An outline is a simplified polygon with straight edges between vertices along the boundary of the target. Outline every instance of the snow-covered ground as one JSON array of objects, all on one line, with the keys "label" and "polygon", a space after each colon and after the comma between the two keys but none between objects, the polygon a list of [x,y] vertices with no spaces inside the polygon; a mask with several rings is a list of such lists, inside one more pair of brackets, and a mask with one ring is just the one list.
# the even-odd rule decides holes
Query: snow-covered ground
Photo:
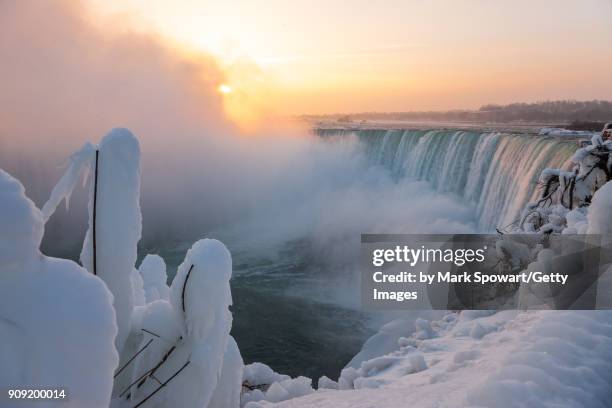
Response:
[{"label": "snow-covered ground", "polygon": [[582,311],[578,312],[552,311],[525,312],[507,311],[496,313],[484,311],[466,311],[459,313],[449,313],[441,319],[432,321],[421,320],[416,323],[419,329],[410,337],[399,337],[395,351],[363,362],[359,369],[345,368],[340,379],[340,390],[320,389],[308,395],[278,403],[260,402],[247,404],[246,408],[269,407],[306,408],[439,407],[609,407],[612,396],[612,311]]}]

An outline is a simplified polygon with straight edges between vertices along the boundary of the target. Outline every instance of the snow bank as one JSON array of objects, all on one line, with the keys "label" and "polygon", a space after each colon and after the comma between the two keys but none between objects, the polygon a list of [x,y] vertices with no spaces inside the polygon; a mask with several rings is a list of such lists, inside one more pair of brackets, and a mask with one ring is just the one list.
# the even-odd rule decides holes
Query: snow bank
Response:
[{"label": "snow bank", "polygon": [[[43,256],[38,249],[43,233],[43,215],[25,195],[22,185],[0,169],[0,345],[0,388],[65,388],[69,398],[61,404],[67,407],[109,407],[113,373],[118,361],[114,340],[117,330],[111,305],[112,297],[103,282],[73,262]],[[5,407],[22,406],[23,402],[8,403],[3,401]],[[43,403],[38,406],[55,406],[57,403]]]},{"label": "snow bank", "polygon": [[501,366],[493,376],[470,392],[467,399],[469,403],[479,406],[511,407],[522,406],[555,407],[561,406],[576,407],[603,408],[609,406],[612,381],[612,313],[608,311],[585,311],[583,312],[541,312],[537,323],[522,341],[524,347],[518,347],[501,361]]},{"label": "snow bank", "polygon": [[371,337],[365,342],[360,351],[345,367],[359,368],[362,363],[372,358],[384,355],[397,349],[398,341],[401,337],[409,337],[422,328],[416,327],[416,321],[422,317],[431,319],[434,318],[441,318],[445,313],[441,311],[423,311],[406,312],[404,317],[392,321],[386,324],[379,329],[378,333]]},{"label": "snow bank", "polygon": [[[612,311],[544,311],[519,313],[515,311],[494,312],[480,311],[467,311],[459,314],[451,313],[440,320],[430,321],[431,338],[420,340],[413,335],[401,339],[395,351],[363,363],[359,369],[348,367],[341,375],[355,386],[341,391],[325,389],[306,396],[278,403],[261,401],[246,407],[311,408],[421,407],[426,408],[442,407],[455,408],[468,406],[505,408],[524,407],[608,407],[612,385]],[[475,334],[476,327],[484,329]]]},{"label": "snow bank", "polygon": [[[118,350],[122,350],[130,329],[130,322],[134,301],[132,282],[132,272],[135,266],[137,254],[137,244],[141,236],[140,187],[140,149],[138,141],[129,130],[118,128],[111,131],[103,138],[98,148],[99,152],[97,174],[97,191],[94,191],[95,168],[89,174],[90,195],[89,208],[89,226],[83,245],[81,256],[81,262],[86,269],[93,273],[95,268],[96,274],[104,281],[114,297],[114,307],[119,331],[115,343]],[[96,259],[94,264],[93,240],[94,218],[94,194],[97,198],[95,223],[96,233]]]}]

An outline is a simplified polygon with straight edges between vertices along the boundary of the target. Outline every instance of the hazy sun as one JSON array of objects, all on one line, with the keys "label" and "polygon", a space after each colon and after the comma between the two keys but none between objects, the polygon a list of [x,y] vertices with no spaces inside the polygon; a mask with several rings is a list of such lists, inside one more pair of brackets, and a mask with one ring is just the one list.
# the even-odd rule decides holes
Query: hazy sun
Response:
[{"label": "hazy sun", "polygon": [[221,84],[220,86],[219,84],[218,91],[222,94],[230,94],[232,91],[232,87],[226,84]]}]

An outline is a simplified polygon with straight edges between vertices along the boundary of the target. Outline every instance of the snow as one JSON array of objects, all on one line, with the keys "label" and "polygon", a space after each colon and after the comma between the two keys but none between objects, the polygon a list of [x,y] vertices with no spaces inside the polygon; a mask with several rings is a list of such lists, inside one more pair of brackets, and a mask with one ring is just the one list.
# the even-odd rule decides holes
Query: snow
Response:
[{"label": "snow", "polygon": [[[233,319],[228,308],[232,303],[229,281],[232,273],[232,262],[230,253],[222,243],[213,239],[202,239],[193,244],[179,268],[170,288],[170,299],[152,301],[134,313],[130,337],[139,335],[139,331],[143,333],[139,349],[153,339],[147,350],[138,356],[129,391],[116,393],[120,406],[132,406],[146,400],[149,407],[217,407],[238,408],[243,366],[242,360],[236,344],[229,334]],[[166,385],[160,389],[160,382]],[[146,375],[153,369],[154,373]]]},{"label": "snow", "polygon": [[244,376],[243,378],[246,383],[253,386],[265,384],[271,384],[275,382],[279,382],[290,378],[289,376],[280,374],[273,371],[270,367],[265,364],[259,362],[255,362],[244,367]]},{"label": "snow", "polygon": [[[108,407],[112,388],[112,375],[119,359],[113,344],[117,332],[112,305],[112,296],[102,281],[71,261],[47,257],[41,254],[39,248],[44,231],[44,216],[26,196],[23,185],[0,169],[0,345],[0,385],[1,389],[27,387],[66,388],[69,398],[61,405],[68,407]],[[3,407],[20,407],[24,403],[3,401]],[[37,406],[57,406],[48,401]]]},{"label": "snow", "polygon": [[123,398],[125,403],[131,398],[131,394],[136,393],[139,387],[130,387],[134,382],[143,379],[145,374],[160,361],[165,354],[179,341],[180,329],[176,320],[174,311],[168,302],[159,300],[140,307],[135,308],[132,316],[131,331],[121,356],[120,368],[125,367],[121,373],[117,372],[113,393],[113,397],[117,399]]},{"label": "snow", "polygon": [[[96,242],[97,248],[96,273],[104,281],[114,297],[114,306],[119,331],[115,341],[117,350],[122,350],[130,330],[130,322],[134,301],[132,282],[132,272],[135,267],[137,252],[137,244],[141,236],[140,187],[140,149],[138,141],[128,129],[117,128],[110,131],[102,140],[99,146],[96,228]],[[86,269],[93,273],[94,269],[93,258],[93,204],[95,171],[89,171],[90,196],[89,205],[89,225],[81,253],[81,262]]]},{"label": "snow", "polygon": [[244,408],[256,408],[268,403],[276,403],[289,400],[314,393],[315,392],[312,386],[312,379],[302,376],[292,379],[291,378],[270,384],[265,393],[263,393],[259,390],[254,391],[259,391],[252,394],[243,395],[243,403]]},{"label": "snow", "polygon": [[139,269],[143,282],[143,288],[145,292],[145,299],[146,303],[161,299],[165,300],[169,300],[169,295],[170,291],[167,282],[166,264],[161,256],[154,254],[148,254],[141,263]]},{"label": "snow", "polygon": [[535,322],[523,340],[523,347],[517,348],[501,361],[501,366],[492,377],[470,391],[467,399],[473,405],[509,407],[514,406],[530,406],[553,407],[557,406],[578,407],[607,407],[610,400],[610,387],[612,380],[612,313],[608,311],[585,311],[581,312],[541,312],[534,316]]},{"label": "snow", "polygon": [[236,408],[240,406],[241,390],[242,386],[244,365],[238,346],[235,340],[230,335],[223,359],[223,364],[220,377],[219,376],[218,384],[214,391],[210,402],[207,408]]},{"label": "snow", "polygon": [[[319,390],[308,395],[275,403],[261,399],[247,408],[285,407],[302,408],[431,407],[577,407],[608,407],[612,392],[612,310],[582,311],[475,311],[448,312],[442,317],[413,316],[392,321],[366,342],[361,352],[342,370],[336,386],[334,380],[323,378],[319,379]],[[558,204],[549,206],[545,213],[553,232],[567,234],[577,233],[601,234],[604,245],[609,245],[612,232],[612,182],[608,182],[594,192],[591,205],[570,210]],[[508,253],[512,264],[523,265],[531,259],[530,270],[549,270],[555,254],[551,249],[530,249],[510,246],[508,240],[496,250]],[[597,303],[601,306],[609,305],[609,294],[612,289],[612,267],[599,279]],[[533,305],[533,299],[527,299],[536,288],[520,287],[519,304]],[[545,294],[538,292],[536,298],[544,298]]]},{"label": "snow", "polygon": [[[595,194],[591,205],[586,216],[586,221],[582,220],[585,229],[588,234],[599,234],[601,238],[601,244],[603,248],[608,249],[612,246],[612,217],[610,217],[610,211],[612,208],[612,182],[608,182],[601,188]],[[608,266],[607,270],[603,271],[599,279],[597,290],[597,303],[602,308],[612,308],[612,300],[610,294],[612,291],[612,266]]]},{"label": "snow", "polygon": [[545,128],[540,128],[539,135],[545,136],[568,137],[572,138],[575,137],[579,137],[590,138],[594,135],[600,134],[598,133],[600,132],[584,131],[572,130],[561,128]]},{"label": "snow", "polygon": [[265,397],[266,401],[275,402],[280,402],[291,398],[291,394],[286,390],[278,382],[274,382],[276,383],[271,384],[267,391],[266,390]]},{"label": "snow", "polygon": [[140,306],[144,306],[146,302],[145,296],[144,283],[143,279],[138,270],[134,268],[130,275],[130,280],[133,292],[133,306],[136,307]]},{"label": "snow", "polygon": [[[572,171],[566,171],[559,169],[546,168],[540,173],[539,183],[543,188],[538,201],[526,204],[522,214],[520,223],[513,232],[525,233],[547,233],[582,234],[586,233],[586,223],[582,223],[586,209],[581,209],[590,205],[593,198],[601,187],[608,182],[608,175],[612,170],[612,159],[610,155],[612,148],[612,141],[604,141],[599,134],[595,134],[592,139],[591,144],[576,150],[570,160],[573,167]],[[568,220],[568,216],[574,219]]]},{"label": "snow", "polygon": [[[230,253],[220,241],[212,239],[202,239],[194,244],[188,251],[184,260],[179,267],[170,289],[170,301],[182,324],[182,333],[184,337],[193,339],[195,341],[202,341],[210,335],[214,335],[225,332],[229,333],[232,317],[228,309],[232,302],[229,280],[232,272],[232,262]],[[214,331],[212,325],[218,326],[219,331]]]},{"label": "snow", "polygon": [[[431,322],[432,338],[421,341],[411,336],[416,347],[399,345],[395,351],[365,362],[359,370],[347,368],[342,375],[359,389],[331,390],[320,390],[306,396],[274,404],[263,401],[247,407],[338,408],[395,407],[461,407],[468,406],[508,408],[513,407],[608,407],[612,379],[612,311],[548,311],[526,312],[505,311],[496,313],[475,311],[449,314],[443,319]],[[474,327],[489,328],[481,335],[471,336]]]},{"label": "snow", "polygon": [[[270,367],[262,363],[257,362],[244,367],[243,389],[241,401],[241,406],[247,408],[256,408],[267,402],[279,402],[310,394],[314,392],[311,379],[303,376],[294,378],[274,372]],[[325,377],[322,377],[323,381],[332,388],[338,386],[334,382]]]},{"label": "snow", "polygon": [[406,338],[410,336],[418,330],[422,330],[422,328],[417,327],[414,322],[421,317],[418,316],[433,318],[439,318],[443,316],[443,312],[439,311],[420,311],[416,312],[406,312],[402,318],[394,320],[382,326],[378,333],[371,337],[365,342],[360,351],[347,365],[347,367],[359,368],[360,364],[374,357],[389,353],[397,348],[398,340],[402,337]]},{"label": "snow", "polygon": [[323,376],[319,378],[317,386],[318,389],[339,389],[339,386],[337,382],[332,380],[326,376]]},{"label": "snow", "polygon": [[0,267],[6,268],[25,261],[39,254],[39,248],[44,232],[44,227],[42,215],[31,200],[26,197],[24,187],[15,179],[7,173],[0,169],[0,223],[1,227],[0,232]]},{"label": "snow", "polygon": [[580,207],[572,210],[566,213],[565,217],[567,226],[563,231],[564,234],[586,234],[588,226],[587,216],[586,214],[587,212],[585,207]]},{"label": "snow", "polygon": [[600,234],[604,237],[609,238],[612,234],[612,219],[611,215],[612,205],[612,183],[608,182],[599,189],[594,196],[587,216],[588,227],[587,234]]}]

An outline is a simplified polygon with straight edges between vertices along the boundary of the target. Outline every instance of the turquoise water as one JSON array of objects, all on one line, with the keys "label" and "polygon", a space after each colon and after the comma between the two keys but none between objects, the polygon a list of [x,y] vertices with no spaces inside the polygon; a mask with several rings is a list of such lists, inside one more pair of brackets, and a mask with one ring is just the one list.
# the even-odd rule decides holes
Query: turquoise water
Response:
[{"label": "turquoise water", "polygon": [[[282,244],[277,253],[262,252],[257,248],[234,245],[229,237],[222,238],[232,253],[234,269],[231,285],[234,304],[232,308],[233,318],[232,334],[238,343],[245,363],[258,362],[266,363],[278,372],[294,376],[305,375],[315,380],[324,375],[336,379],[340,371],[360,349],[364,341],[374,333],[367,325],[368,317],[356,310],[325,301],[325,288],[332,272],[313,266],[306,245],[300,242],[290,242]],[[167,261],[169,280],[173,276],[187,249],[185,246],[178,246],[172,250],[159,253]]]}]

